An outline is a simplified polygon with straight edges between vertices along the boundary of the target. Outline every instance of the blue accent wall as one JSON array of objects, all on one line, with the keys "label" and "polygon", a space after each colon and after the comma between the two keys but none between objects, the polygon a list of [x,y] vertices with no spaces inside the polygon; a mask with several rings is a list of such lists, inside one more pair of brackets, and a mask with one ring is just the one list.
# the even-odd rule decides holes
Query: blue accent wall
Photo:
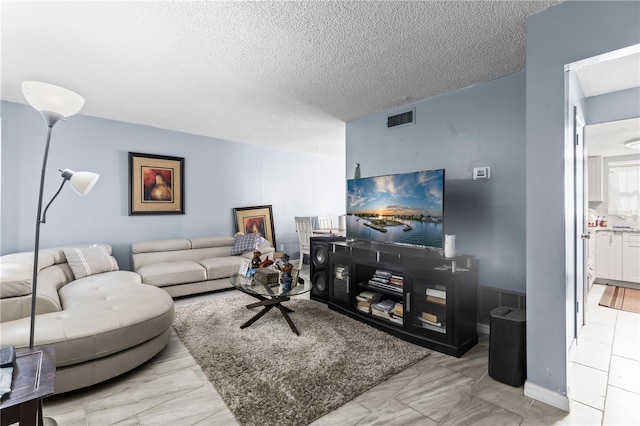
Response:
[{"label": "blue accent wall", "polygon": [[565,169],[569,161],[565,161],[568,143],[565,139],[569,123],[565,121],[566,100],[564,65],[640,43],[640,1],[567,1],[529,17],[527,21],[526,96],[526,198],[527,262],[526,267],[527,297],[527,382],[566,397],[567,389],[567,331],[566,322],[574,306],[567,281],[565,215]]},{"label": "blue accent wall", "polygon": [[[347,123],[347,172],[350,178],[356,163],[360,163],[362,177],[445,168],[445,186],[444,223],[445,233],[456,235],[456,248],[458,252],[476,256],[479,261],[479,284],[525,293],[525,72],[520,72],[512,75],[425,100],[400,108],[369,116]],[[415,107],[415,124],[390,129],[386,128],[386,116]],[[473,167],[490,166],[491,180],[472,180]]]},{"label": "blue accent wall", "polygon": [[[479,260],[479,284],[516,291],[527,291],[527,383],[566,398],[567,380],[567,323],[573,308],[573,294],[567,287],[565,201],[565,65],[587,58],[640,43],[640,2],[586,1],[571,0],[529,17],[527,21],[527,64],[526,71],[359,119],[347,124],[346,171],[351,178],[355,164],[360,162],[362,176],[369,176],[445,167],[445,232],[457,235],[456,243],[458,251],[477,256]],[[386,116],[416,108],[416,124],[387,130]],[[594,99],[588,103],[581,100],[590,123],[609,120],[597,104],[611,101]],[[490,165],[492,178],[488,181],[471,181],[472,168]],[[624,106],[627,111],[637,110],[637,104]],[[626,97],[635,94],[635,90],[616,95]],[[620,120],[622,111],[615,111],[615,116]]]},{"label": "blue accent wall", "polygon": [[636,87],[607,94],[586,98],[587,114],[587,124],[594,124],[633,118],[640,117],[640,87]]},{"label": "blue accent wall", "polygon": [[[221,235],[233,235],[235,231],[233,208],[272,204],[277,245],[285,244],[285,249],[295,260],[299,252],[294,216],[321,215],[325,214],[337,216],[345,211],[345,183],[344,160],[300,154],[127,123],[77,115],[57,124],[53,129],[46,175],[44,204],[52,197],[61,182],[59,169],[69,168],[78,171],[91,171],[101,174],[100,180],[88,195],[80,197],[67,185],[52,205],[41,228],[41,248],[70,244],[103,242],[111,244],[121,269],[128,269],[130,244],[140,240]],[[30,106],[2,101],[0,252],[33,251],[38,189],[47,128],[40,114]],[[129,151],[180,157],[185,157],[185,215],[128,216],[128,155]]]}]

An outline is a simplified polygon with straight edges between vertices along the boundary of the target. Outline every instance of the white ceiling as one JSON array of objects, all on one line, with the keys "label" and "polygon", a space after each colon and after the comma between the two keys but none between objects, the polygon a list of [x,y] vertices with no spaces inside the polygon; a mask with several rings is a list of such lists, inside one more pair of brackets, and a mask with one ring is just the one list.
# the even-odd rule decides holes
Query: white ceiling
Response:
[{"label": "white ceiling", "polygon": [[[620,51],[604,54],[602,59],[593,58],[593,63],[575,70],[584,94],[587,98],[632,88],[640,87],[640,46],[633,46]],[[635,154],[640,153],[627,147],[623,143],[640,138],[640,117],[636,117],[603,123],[589,125],[585,127],[585,139],[588,155],[593,156],[615,156]]]},{"label": "white ceiling", "polygon": [[20,88],[23,80],[38,80],[63,86],[86,97],[82,114],[253,144],[334,157],[344,157],[346,121],[517,72],[525,67],[526,17],[561,1],[305,1],[291,2],[255,1],[170,2],[17,2],[1,1],[1,99],[25,104]]},{"label": "white ceiling", "polygon": [[589,156],[618,156],[625,155],[640,154],[640,151],[626,147],[625,142],[640,139],[640,117],[632,118],[585,126],[585,142]]},{"label": "white ceiling", "polygon": [[631,53],[600,61],[588,66],[581,68],[576,71],[584,94],[586,98],[640,86],[640,53],[636,47],[635,53]]},{"label": "white ceiling", "polygon": [[[344,157],[346,121],[513,73],[525,68],[526,17],[561,1],[310,1],[288,2],[258,1],[173,2],[155,1],[135,2],[13,2],[1,0],[1,99],[25,104],[20,87],[23,80],[38,80],[60,85],[80,93],[87,100],[82,114],[281,149],[334,157]],[[577,71],[586,97],[640,86],[640,55],[636,54],[587,66]],[[614,155],[609,150],[638,129],[638,121],[608,123],[587,128],[589,152],[594,155]]]}]

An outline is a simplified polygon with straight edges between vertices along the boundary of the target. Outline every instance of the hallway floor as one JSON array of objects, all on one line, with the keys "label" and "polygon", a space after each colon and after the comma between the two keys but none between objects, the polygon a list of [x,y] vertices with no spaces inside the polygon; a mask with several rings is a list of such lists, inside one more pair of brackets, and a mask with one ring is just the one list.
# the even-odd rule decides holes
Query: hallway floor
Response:
[{"label": "hallway floor", "polygon": [[594,284],[588,294],[586,308],[586,323],[581,330],[578,341],[569,356],[568,377],[568,390],[572,409],[588,411],[592,410],[601,416],[603,425],[640,425],[640,359],[640,314],[599,306],[598,303],[607,285]]}]

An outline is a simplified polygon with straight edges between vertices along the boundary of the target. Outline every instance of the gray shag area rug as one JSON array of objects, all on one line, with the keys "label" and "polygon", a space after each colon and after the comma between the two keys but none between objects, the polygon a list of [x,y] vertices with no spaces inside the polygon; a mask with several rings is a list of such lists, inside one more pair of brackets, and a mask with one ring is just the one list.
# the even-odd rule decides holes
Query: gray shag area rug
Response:
[{"label": "gray shag area rug", "polygon": [[429,350],[409,343],[329,309],[321,303],[304,299],[293,299],[283,304],[294,310],[290,315],[302,335],[297,336],[292,332],[279,310],[273,309],[248,328],[240,329],[240,325],[253,316],[260,308],[248,309],[244,306],[258,300],[243,294],[233,297],[202,302],[177,308],[174,329],[241,425],[305,425],[339,407],[372,387],[429,355]]}]

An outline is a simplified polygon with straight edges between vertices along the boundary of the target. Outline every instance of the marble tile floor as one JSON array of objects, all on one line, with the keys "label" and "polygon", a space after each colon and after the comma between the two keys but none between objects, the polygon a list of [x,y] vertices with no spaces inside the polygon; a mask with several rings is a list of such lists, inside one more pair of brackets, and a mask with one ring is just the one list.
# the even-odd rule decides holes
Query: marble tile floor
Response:
[{"label": "marble tile floor", "polygon": [[[336,410],[313,422],[312,426],[341,425],[541,425],[563,424],[580,425],[595,424],[634,424],[628,407],[638,407],[638,382],[637,360],[629,356],[629,344],[624,338],[615,346],[616,330],[610,340],[611,356],[620,358],[619,362],[611,362],[611,370],[604,388],[606,392],[601,399],[603,361],[597,356],[593,359],[577,350],[571,367],[578,384],[576,391],[586,389],[583,393],[575,392],[570,414],[524,396],[523,387],[517,388],[498,382],[488,376],[488,336],[481,336],[480,343],[459,359],[435,352],[427,358],[378,385]],[[57,421],[60,426],[95,425],[237,425],[236,420],[175,333],[166,348],[146,364],[120,377],[90,388],[49,398],[44,402],[44,413]],[[590,339],[606,345],[611,331],[595,326],[583,329],[584,342]],[[632,339],[637,323],[623,315],[614,323],[621,327],[621,335]],[[234,290],[175,300],[177,306],[211,298],[230,297]],[[598,389],[591,390],[591,376],[587,375],[588,386],[583,386],[584,376],[581,368],[595,374]],[[301,276],[308,279],[308,266],[304,266]],[[598,312],[610,322],[613,314]],[[627,375],[629,368],[635,373]]]}]

